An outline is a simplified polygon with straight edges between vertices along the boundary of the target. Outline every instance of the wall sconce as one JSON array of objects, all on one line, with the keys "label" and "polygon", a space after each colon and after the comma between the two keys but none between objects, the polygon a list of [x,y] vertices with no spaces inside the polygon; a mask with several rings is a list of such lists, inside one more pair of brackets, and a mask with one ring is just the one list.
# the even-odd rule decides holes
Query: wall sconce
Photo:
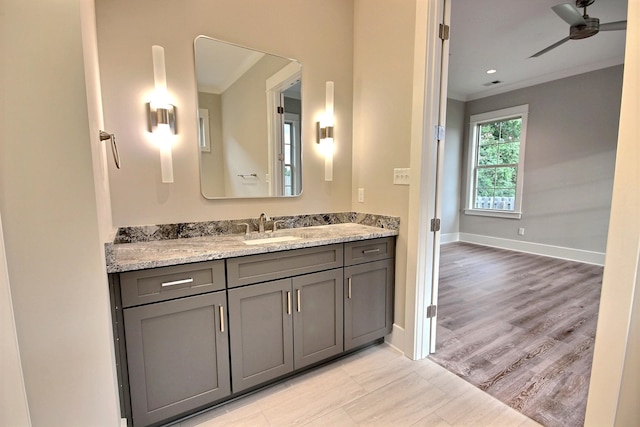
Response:
[{"label": "wall sconce", "polygon": [[320,144],[325,157],[325,181],[333,181],[333,162],[334,140],[334,81],[326,81],[326,93],[325,112],[320,122],[317,122],[317,143]]},{"label": "wall sconce", "polygon": [[148,131],[152,133],[154,139],[160,147],[162,183],[173,183],[172,147],[171,149],[172,135],[176,135],[176,109],[174,105],[170,104],[167,91],[164,48],[153,44],[152,51],[155,91],[152,100],[146,104],[148,121]]}]

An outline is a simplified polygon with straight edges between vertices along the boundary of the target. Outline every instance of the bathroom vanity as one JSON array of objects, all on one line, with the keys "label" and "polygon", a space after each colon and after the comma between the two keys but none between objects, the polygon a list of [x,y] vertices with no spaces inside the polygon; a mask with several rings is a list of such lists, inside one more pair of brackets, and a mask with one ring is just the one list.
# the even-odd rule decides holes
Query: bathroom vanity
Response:
[{"label": "bathroom vanity", "polygon": [[255,243],[240,235],[225,235],[113,245],[109,252],[108,267],[113,308],[114,329],[123,414],[134,427],[160,425],[245,394],[379,340],[391,332],[393,317],[394,255],[396,231],[357,224],[338,224],[287,230],[273,233]]}]

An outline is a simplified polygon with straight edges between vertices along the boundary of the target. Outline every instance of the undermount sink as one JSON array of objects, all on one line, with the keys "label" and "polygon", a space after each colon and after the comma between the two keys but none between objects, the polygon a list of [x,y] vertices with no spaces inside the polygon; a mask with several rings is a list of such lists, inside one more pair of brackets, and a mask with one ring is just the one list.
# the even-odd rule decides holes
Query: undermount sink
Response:
[{"label": "undermount sink", "polygon": [[286,235],[288,236],[267,237],[267,238],[244,240],[243,239],[243,243],[247,245],[255,245],[273,243],[277,243],[293,241],[302,239],[300,238],[302,237]]}]

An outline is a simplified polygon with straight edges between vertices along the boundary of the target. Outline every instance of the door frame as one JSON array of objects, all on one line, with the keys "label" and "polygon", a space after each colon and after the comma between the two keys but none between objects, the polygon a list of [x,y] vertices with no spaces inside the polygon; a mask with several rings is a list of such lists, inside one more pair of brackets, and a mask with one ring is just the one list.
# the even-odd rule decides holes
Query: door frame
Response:
[{"label": "door frame", "polygon": [[278,112],[278,107],[284,107],[283,92],[288,88],[301,80],[302,73],[299,63],[292,62],[266,80],[267,123],[268,129],[268,144],[269,196],[282,196],[284,178],[282,172],[282,163],[281,159],[283,155],[283,134],[284,114]]},{"label": "door frame", "polygon": [[438,186],[443,162],[438,160],[444,150],[444,141],[438,130],[438,126],[444,126],[446,106],[446,93],[448,58],[448,42],[440,39],[439,28],[441,23],[448,25],[450,16],[450,0],[417,0],[416,6],[412,124],[411,129],[411,168],[413,177],[409,192],[409,202],[407,244],[407,279],[405,315],[405,355],[415,360],[422,359],[435,349],[437,315],[428,319],[427,312],[429,305],[437,305],[438,272],[440,231],[430,232],[431,219],[439,217],[440,208]]}]

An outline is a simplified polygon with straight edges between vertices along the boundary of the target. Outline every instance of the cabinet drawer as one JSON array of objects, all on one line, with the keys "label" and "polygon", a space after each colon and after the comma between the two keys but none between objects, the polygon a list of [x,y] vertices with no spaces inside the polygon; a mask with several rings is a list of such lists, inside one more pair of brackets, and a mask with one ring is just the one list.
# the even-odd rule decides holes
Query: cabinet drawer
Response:
[{"label": "cabinet drawer", "polygon": [[227,259],[227,275],[229,287],[235,287],[319,271],[342,267],[343,263],[343,248],[341,244],[332,245],[263,254]]},{"label": "cabinet drawer", "polygon": [[225,289],[224,260],[213,261],[128,272],[120,274],[120,282],[123,307],[127,307],[177,298]]},{"label": "cabinet drawer", "polygon": [[367,240],[345,243],[345,256],[344,263],[346,266],[395,257],[395,238],[391,237],[386,238],[382,238]]}]

